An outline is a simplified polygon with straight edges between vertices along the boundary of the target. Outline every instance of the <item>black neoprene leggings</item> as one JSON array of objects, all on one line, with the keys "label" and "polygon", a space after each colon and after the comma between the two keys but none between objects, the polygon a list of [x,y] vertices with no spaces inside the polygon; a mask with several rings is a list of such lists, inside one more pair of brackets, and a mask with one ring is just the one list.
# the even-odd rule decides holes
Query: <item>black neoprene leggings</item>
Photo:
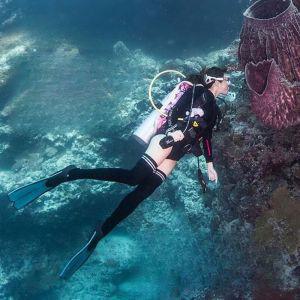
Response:
[{"label": "black neoprene leggings", "polygon": [[68,181],[71,181],[79,179],[91,179],[117,182],[127,184],[131,186],[138,185],[133,191],[126,195],[119,205],[114,211],[102,224],[101,228],[103,236],[107,235],[116,225],[132,213],[141,202],[152,194],[155,190],[164,180],[166,176],[162,171],[158,170],[156,162],[148,155],[144,154],[134,167],[134,168],[130,170],[118,168],[108,168],[86,169],[81,169],[77,168],[70,171],[69,174]]}]

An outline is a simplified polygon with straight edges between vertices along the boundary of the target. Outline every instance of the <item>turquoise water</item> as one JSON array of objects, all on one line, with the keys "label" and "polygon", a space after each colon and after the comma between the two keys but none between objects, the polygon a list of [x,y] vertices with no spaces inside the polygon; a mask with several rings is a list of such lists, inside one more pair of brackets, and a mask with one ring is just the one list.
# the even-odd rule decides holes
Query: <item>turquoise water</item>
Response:
[{"label": "turquoise water", "polygon": [[[127,1],[20,1],[0,1],[1,44],[0,49],[1,108],[0,188],[4,192],[43,177],[71,163],[82,167],[109,166],[131,167],[143,151],[131,137],[133,130],[151,110],[147,101],[147,91],[151,79],[167,65],[190,71],[206,63],[217,64],[222,60],[230,60],[225,49],[238,37],[242,22],[242,14],[249,1],[188,1]],[[247,240],[250,228],[239,231],[240,224],[233,223],[225,230],[213,231],[213,206],[206,204],[218,200],[218,191],[212,191],[209,196],[204,197],[195,179],[197,161],[187,156],[179,165],[167,182],[138,208],[134,213],[101,242],[95,253],[79,272],[67,282],[59,280],[58,274],[65,263],[82,245],[90,233],[96,221],[106,218],[130,188],[103,182],[83,181],[64,185],[45,195],[24,210],[17,212],[2,200],[0,214],[0,299],[213,299],[219,297],[237,297],[243,292],[244,297],[248,296],[251,272],[246,264],[249,253],[241,250]],[[123,41],[122,48],[115,47],[118,41]]]}]

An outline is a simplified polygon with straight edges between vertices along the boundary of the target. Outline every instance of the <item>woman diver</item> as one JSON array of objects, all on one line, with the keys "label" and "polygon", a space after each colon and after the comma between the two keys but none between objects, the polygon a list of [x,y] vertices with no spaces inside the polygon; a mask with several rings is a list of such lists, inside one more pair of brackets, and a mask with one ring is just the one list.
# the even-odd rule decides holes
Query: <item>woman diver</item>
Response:
[{"label": "woman diver", "polygon": [[60,274],[61,278],[67,279],[82,266],[92,253],[100,240],[108,234],[115,226],[132,213],[141,202],[152,194],[162,183],[175,167],[178,160],[186,154],[191,152],[198,156],[202,154],[200,143],[201,139],[207,166],[208,179],[217,182],[218,176],[213,164],[212,149],[212,132],[217,120],[218,109],[216,98],[221,94],[227,94],[229,87],[228,79],[225,75],[226,69],[211,67],[196,75],[191,75],[186,79],[191,85],[183,94],[171,111],[166,122],[151,140],[145,153],[131,170],[116,168],[81,169],[74,166],[69,166],[49,177],[17,189],[8,194],[9,199],[14,203],[15,208],[20,209],[34,200],[41,195],[62,183],[80,179],[90,179],[117,182],[132,186],[136,186],[134,190],[127,194],[110,216],[102,223],[97,225],[88,241],[81,250],[72,257]]}]

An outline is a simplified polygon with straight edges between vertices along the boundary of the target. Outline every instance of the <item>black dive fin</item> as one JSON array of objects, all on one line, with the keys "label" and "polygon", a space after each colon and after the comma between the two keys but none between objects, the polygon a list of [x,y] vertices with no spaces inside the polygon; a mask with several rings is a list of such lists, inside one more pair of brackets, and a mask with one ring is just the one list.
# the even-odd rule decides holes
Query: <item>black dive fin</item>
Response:
[{"label": "black dive fin", "polygon": [[92,236],[86,245],[73,256],[67,264],[59,275],[61,279],[67,279],[71,277],[87,260],[93,252],[97,245],[101,237],[101,233],[100,235],[99,232],[95,231],[94,232]]},{"label": "black dive fin", "polygon": [[56,185],[51,186],[47,186],[46,183],[49,179],[51,180],[60,179],[62,182],[64,178],[65,178],[70,170],[75,168],[75,166],[69,166],[53,174],[48,178],[45,178],[36,182],[26,185],[15,190],[9,193],[8,196],[9,200],[14,203],[13,204],[16,209],[20,209],[24,207],[36,199],[40,196],[54,188]]}]

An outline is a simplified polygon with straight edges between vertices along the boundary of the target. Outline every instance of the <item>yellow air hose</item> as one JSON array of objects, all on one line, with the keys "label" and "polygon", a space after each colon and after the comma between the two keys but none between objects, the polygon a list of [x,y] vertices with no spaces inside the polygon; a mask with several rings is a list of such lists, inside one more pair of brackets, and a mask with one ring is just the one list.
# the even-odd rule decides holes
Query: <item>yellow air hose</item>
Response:
[{"label": "yellow air hose", "polygon": [[156,110],[162,115],[167,117],[167,115],[155,105],[152,95],[152,88],[155,81],[162,75],[166,73],[174,73],[179,75],[183,77],[184,78],[186,78],[186,76],[180,72],[175,70],[166,70],[157,74],[153,79],[150,84],[148,92],[150,102],[154,109]]}]

